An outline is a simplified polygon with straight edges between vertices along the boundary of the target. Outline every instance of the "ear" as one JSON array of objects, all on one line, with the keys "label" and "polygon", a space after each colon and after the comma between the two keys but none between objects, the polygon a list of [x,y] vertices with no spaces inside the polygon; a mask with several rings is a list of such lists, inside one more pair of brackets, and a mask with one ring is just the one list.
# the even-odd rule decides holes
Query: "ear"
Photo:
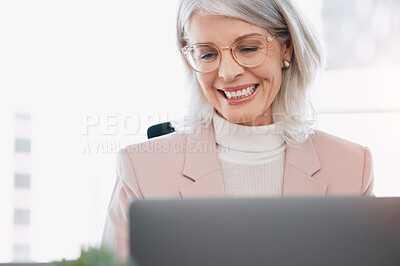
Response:
[{"label": "ear", "polygon": [[290,62],[291,62],[293,51],[294,50],[293,43],[290,37],[289,38],[286,42],[282,44],[282,62],[284,58]]}]

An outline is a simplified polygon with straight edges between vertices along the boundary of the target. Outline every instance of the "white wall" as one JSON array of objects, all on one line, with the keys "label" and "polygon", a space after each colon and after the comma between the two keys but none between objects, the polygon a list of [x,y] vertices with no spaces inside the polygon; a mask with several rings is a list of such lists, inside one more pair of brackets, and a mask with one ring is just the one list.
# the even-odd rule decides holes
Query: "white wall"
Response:
[{"label": "white wall", "polygon": [[[0,159],[0,210],[2,218],[0,222],[0,261],[9,261],[11,257],[11,205],[13,182],[13,112],[23,110],[32,116],[32,258],[38,262],[64,257],[71,258],[77,256],[82,245],[94,245],[99,243],[109,199],[115,180],[115,165],[116,151],[125,145],[146,139],[145,131],[149,125],[171,118],[182,109],[181,91],[183,83],[181,68],[175,43],[175,17],[176,1],[23,1],[0,1],[0,86],[2,94],[0,98],[1,140]],[[99,122],[85,134],[87,124],[98,118]]]}]

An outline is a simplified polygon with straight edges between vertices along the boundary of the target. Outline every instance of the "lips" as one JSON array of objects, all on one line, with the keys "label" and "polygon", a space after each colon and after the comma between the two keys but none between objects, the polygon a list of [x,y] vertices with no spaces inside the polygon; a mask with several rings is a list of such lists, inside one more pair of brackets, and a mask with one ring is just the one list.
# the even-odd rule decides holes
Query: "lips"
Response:
[{"label": "lips", "polygon": [[223,97],[224,100],[229,104],[235,105],[247,102],[254,98],[258,90],[257,89],[259,85],[260,84],[247,84],[249,85],[237,86],[238,87],[225,88],[222,90],[218,90]]}]

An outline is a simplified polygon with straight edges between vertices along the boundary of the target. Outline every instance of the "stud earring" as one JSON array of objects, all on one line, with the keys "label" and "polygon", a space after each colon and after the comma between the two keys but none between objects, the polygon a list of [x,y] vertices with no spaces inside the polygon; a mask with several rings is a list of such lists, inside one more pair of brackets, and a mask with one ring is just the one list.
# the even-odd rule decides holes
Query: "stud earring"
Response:
[{"label": "stud earring", "polygon": [[290,63],[287,59],[283,59],[283,63],[284,69],[288,69],[290,67]]}]

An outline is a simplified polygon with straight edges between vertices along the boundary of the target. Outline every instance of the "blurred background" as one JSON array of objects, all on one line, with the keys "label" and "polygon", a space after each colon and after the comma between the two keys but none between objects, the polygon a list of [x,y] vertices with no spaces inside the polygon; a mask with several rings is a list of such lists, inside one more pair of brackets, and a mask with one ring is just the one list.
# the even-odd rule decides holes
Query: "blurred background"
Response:
[{"label": "blurred background", "polygon": [[[118,150],[127,145],[145,140],[147,127],[153,124],[173,119],[184,111],[183,70],[175,43],[175,21],[177,0],[138,1],[42,0],[29,1],[17,0],[1,0],[0,5],[0,217],[0,262],[19,261],[47,261],[63,258],[77,258],[81,247],[94,246],[100,243],[107,207],[115,180],[115,161]],[[328,67],[313,89],[313,101],[317,111],[317,128],[333,134],[363,144],[371,149],[374,159],[376,184],[374,192],[378,197],[400,196],[399,154],[400,102],[400,0],[296,0],[298,4],[314,24],[325,40],[328,54]]]}]

